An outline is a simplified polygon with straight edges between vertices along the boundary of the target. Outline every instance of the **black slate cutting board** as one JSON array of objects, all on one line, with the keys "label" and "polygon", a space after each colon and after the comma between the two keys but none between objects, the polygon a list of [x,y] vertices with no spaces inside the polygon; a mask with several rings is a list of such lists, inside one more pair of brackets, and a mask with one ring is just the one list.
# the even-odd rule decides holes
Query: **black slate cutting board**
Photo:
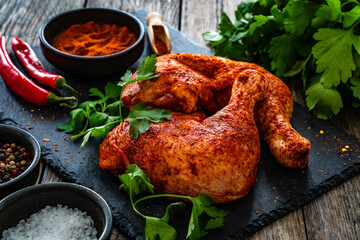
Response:
[{"label": "black slate cutting board", "polygon": [[[266,144],[262,141],[262,152],[256,182],[247,196],[234,202],[217,206],[229,212],[224,227],[212,231],[203,239],[242,239],[293,210],[303,205],[327,191],[359,173],[360,168],[359,140],[342,132],[324,121],[315,118],[305,109],[296,104],[292,121],[295,129],[312,142],[312,148],[308,167],[302,170],[287,169],[279,165],[271,155]],[[134,213],[129,204],[128,196],[118,190],[119,180],[106,172],[99,170],[97,162],[97,152],[101,139],[90,140],[84,148],[80,149],[80,141],[72,141],[69,135],[57,130],[55,126],[69,120],[69,110],[58,107],[38,107],[27,103],[16,96],[0,80],[0,123],[19,126],[33,134],[40,143],[42,148],[42,159],[46,162],[67,181],[77,183],[92,188],[105,198],[112,210],[115,225],[128,236],[133,239],[141,239],[144,226],[144,221]],[[88,90],[92,87],[103,89],[107,81],[117,81],[120,76],[105,77],[100,79],[82,78],[71,76],[53,67],[44,59],[37,45],[35,51],[48,70],[64,75],[70,85],[82,93],[82,100],[88,100]],[[190,53],[213,54],[210,50],[191,41],[178,31],[169,27],[173,48],[172,52],[185,52]],[[185,239],[187,222],[189,218],[191,205],[184,209],[172,211],[171,221],[178,231],[178,239]],[[158,200],[146,203],[143,207],[146,211],[162,213],[169,200]],[[143,54],[139,61],[130,68],[133,72],[139,65],[141,60],[153,53],[147,40]],[[143,11],[133,12],[146,26],[145,19],[147,13]],[[347,152],[340,152],[346,145],[350,147]],[[15,64],[21,68],[19,62],[12,56]],[[45,138],[49,138],[49,142],[41,141]],[[324,133],[320,134],[321,129]]]}]

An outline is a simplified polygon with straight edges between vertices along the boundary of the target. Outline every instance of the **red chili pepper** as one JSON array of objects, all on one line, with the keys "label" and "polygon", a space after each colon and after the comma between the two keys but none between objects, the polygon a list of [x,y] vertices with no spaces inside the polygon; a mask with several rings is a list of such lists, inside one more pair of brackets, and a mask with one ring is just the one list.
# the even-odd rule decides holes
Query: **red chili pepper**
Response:
[{"label": "red chili pepper", "polygon": [[77,99],[76,105],[78,104],[79,96],[78,92],[68,85],[64,77],[58,74],[51,73],[46,70],[29,44],[23,40],[17,37],[12,37],[11,43],[13,51],[31,77],[40,83],[53,88],[58,89],[64,88],[70,90],[74,94]]},{"label": "red chili pepper", "polygon": [[33,50],[30,45],[23,40],[17,37],[12,37],[11,45],[14,52],[31,77],[37,81],[47,86],[52,87],[56,89],[66,88],[70,90],[75,93],[77,93],[73,88],[66,84],[66,81],[63,76],[56,74],[48,72],[44,67],[38,58]]},{"label": "red chili pepper", "polygon": [[[72,100],[76,100],[76,97],[60,97],[49,91],[37,85],[23,74],[12,62],[8,54],[6,46],[5,37],[0,35],[0,74],[3,80],[8,87],[17,95],[23,99],[31,103],[38,105],[46,105],[54,103],[59,101]],[[76,106],[70,106],[64,103],[61,103],[62,106],[74,107]]]}]

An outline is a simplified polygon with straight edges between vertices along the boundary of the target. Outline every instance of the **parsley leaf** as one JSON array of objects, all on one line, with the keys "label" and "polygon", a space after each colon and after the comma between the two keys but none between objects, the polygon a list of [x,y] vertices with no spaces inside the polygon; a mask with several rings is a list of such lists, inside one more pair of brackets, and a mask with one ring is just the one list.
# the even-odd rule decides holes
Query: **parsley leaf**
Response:
[{"label": "parsley leaf", "polygon": [[265,25],[268,21],[272,20],[271,18],[263,15],[256,15],[255,17],[254,15],[254,20],[255,20],[250,26],[248,30],[248,32],[250,35],[254,34],[255,30]]},{"label": "parsley leaf", "polygon": [[360,78],[358,77],[354,78],[351,78],[351,86],[352,84],[351,88],[353,92],[353,96],[359,99],[360,101]]},{"label": "parsley leaf", "polygon": [[117,84],[119,86],[123,88],[120,92],[121,94],[124,87],[127,85],[137,81],[142,81],[151,79],[155,78],[159,76],[158,74],[155,74],[156,70],[156,64],[157,60],[156,58],[156,54],[152,54],[152,55],[147,57],[141,64],[138,69],[138,71],[136,77],[132,78],[132,74],[130,70],[127,70],[123,77],[121,77],[121,81]]},{"label": "parsley leaf", "polygon": [[129,82],[131,81],[132,77],[132,72],[129,70],[128,69],[122,77],[121,76],[121,80],[120,83],[119,81],[117,85],[121,87],[123,87],[128,84],[130,84]]},{"label": "parsley leaf", "polygon": [[307,89],[305,93],[307,97],[306,98],[307,105],[309,109],[313,111],[316,117],[326,120],[332,116],[338,114],[340,110],[343,106],[342,100],[340,94],[335,87],[327,88],[323,85],[320,81],[321,76],[317,76],[313,78],[314,83]]},{"label": "parsley leaf", "polygon": [[75,131],[80,131],[84,126],[84,122],[87,118],[86,112],[84,109],[78,108],[79,109],[75,109],[70,112],[70,116],[72,117],[72,120],[67,122],[63,124],[57,125],[57,129],[64,131],[67,133],[69,133]]},{"label": "parsley leaf", "polygon": [[355,70],[355,65],[353,61],[352,51],[353,41],[352,34],[353,34],[351,30],[347,30],[326,28],[320,28],[317,33],[314,34],[314,39],[319,41],[314,45],[312,51],[315,59],[317,59],[316,64],[317,64],[316,73],[323,73],[320,80],[324,85],[324,87],[329,88],[333,86],[337,86],[340,84],[340,80],[345,84],[352,75],[352,71]]},{"label": "parsley leaf", "polygon": [[353,101],[352,105],[355,107],[359,107],[360,101],[360,60],[360,55],[354,54],[354,62],[357,67],[355,71],[353,72],[353,76],[351,77],[349,83],[348,81],[347,87],[352,93],[353,97]]},{"label": "parsley leaf", "polygon": [[146,223],[144,231],[144,239],[149,240],[158,240],[156,239],[165,240],[173,240],[176,238],[177,234],[176,230],[168,224],[166,223],[161,219],[154,217],[147,216],[145,217]]},{"label": "parsley leaf", "polygon": [[232,35],[235,30],[236,32],[236,28],[226,13],[222,13],[221,16],[221,21],[218,27],[220,34],[230,38]]},{"label": "parsley leaf", "polygon": [[[156,55],[154,54],[149,57],[146,58],[139,67],[138,69],[137,78],[138,78],[142,77],[147,78],[151,76],[152,76],[153,79],[154,76],[151,75],[154,75],[156,71],[156,61],[157,63]],[[158,76],[157,74],[156,78]]]},{"label": "parsley leaf", "polygon": [[163,217],[159,218],[142,214],[138,209],[136,205],[141,202],[149,199],[166,197],[169,198],[176,198],[185,199],[192,202],[193,206],[188,228],[188,237],[192,240],[197,240],[201,237],[206,235],[208,230],[218,228],[223,226],[224,218],[228,213],[212,205],[213,203],[212,198],[201,194],[197,198],[172,194],[165,194],[149,195],[134,201],[135,197],[147,190],[151,193],[153,193],[153,185],[151,184],[149,179],[143,171],[136,164],[129,164],[125,173],[118,176],[122,184],[119,188],[124,190],[129,194],[131,203],[133,208],[136,213],[145,219],[146,223],[144,231],[144,239],[154,240],[158,239],[162,240],[175,239],[177,234],[175,229],[169,225],[170,209],[177,206],[183,207],[186,205],[182,202],[176,202],[169,204]]},{"label": "parsley leaf", "polygon": [[343,13],[344,15],[343,27],[346,28],[348,28],[352,26],[355,22],[359,20],[360,16],[360,6],[355,6],[353,9],[347,12]]},{"label": "parsley leaf", "polygon": [[101,91],[96,88],[92,88],[88,91],[90,92],[89,96],[96,96],[100,98],[105,98],[105,96]]},{"label": "parsley leaf", "polygon": [[159,238],[160,239],[175,239],[177,234],[176,230],[171,226],[168,224],[170,215],[170,209],[177,206],[183,207],[186,205],[182,202],[176,202],[168,205],[167,209],[165,214],[161,219],[154,217],[145,216],[146,224],[144,231],[144,238],[147,239],[153,239],[155,240]]},{"label": "parsley leaf", "polygon": [[146,132],[150,127],[149,122],[150,121],[155,123],[164,122],[164,118],[172,116],[172,113],[163,109],[151,109],[150,111],[150,107],[141,103],[139,103],[133,107],[130,112],[128,116],[129,122],[129,135],[135,139],[139,138],[139,132],[142,133]]},{"label": "parsley leaf", "polygon": [[218,45],[215,51],[215,55],[220,56],[222,56],[237,60],[243,60],[245,57],[245,49],[241,47],[238,43],[236,43],[229,41],[224,41]]},{"label": "parsley leaf", "polygon": [[92,111],[91,115],[90,113],[89,126],[90,128],[99,126],[101,125],[108,119],[109,115],[105,113],[94,111]]},{"label": "parsley leaf", "polygon": [[142,193],[147,189],[150,193],[154,193],[153,188],[154,190],[154,187],[150,182],[149,178],[147,176],[137,165],[133,164],[129,164],[125,173],[121,175],[119,175],[119,178],[122,183],[123,184],[119,187],[133,197]]},{"label": "parsley leaf", "polygon": [[307,1],[291,0],[286,6],[284,9],[286,16],[284,20],[284,25],[287,32],[296,34],[297,35],[302,35],[311,23],[314,14],[317,9],[317,5],[311,1]]},{"label": "parsley leaf", "polygon": [[288,34],[284,34],[284,35],[276,37],[273,38],[271,42],[271,47],[269,51],[269,56],[273,59],[271,63],[271,66],[272,70],[276,70],[276,75],[278,76],[282,76],[290,66],[294,65],[294,64],[296,60],[296,51],[293,38],[292,35]]},{"label": "parsley leaf", "polygon": [[236,11],[235,12],[235,17],[237,21],[242,22],[244,18],[245,19],[246,19],[248,15],[252,10],[255,6],[258,1],[256,0],[247,0],[249,1],[244,1],[239,4]]},{"label": "parsley leaf", "polygon": [[209,32],[204,32],[202,35],[204,40],[207,41],[212,42],[212,46],[216,46],[217,44],[221,43],[221,41],[225,38],[218,33],[219,32],[211,31],[207,31]]},{"label": "parsley leaf", "polygon": [[120,96],[121,90],[122,89],[115,84],[111,82],[108,82],[104,88],[105,92],[105,96],[109,98],[110,99],[118,100],[116,99]]},{"label": "parsley leaf", "polygon": [[191,216],[188,229],[187,238],[190,238],[191,240],[195,240],[208,234],[207,233],[206,230],[209,230],[221,227],[223,226],[224,218],[227,214],[227,212],[218,209],[214,206],[210,206],[214,203],[211,198],[205,195],[201,194],[196,198],[191,198],[193,205]]},{"label": "parsley leaf", "polygon": [[312,21],[312,25],[314,28],[318,28],[322,27],[327,23],[336,21],[340,16],[342,12],[341,11],[341,1],[339,0],[326,0],[327,4],[322,4],[319,8],[315,13],[315,17]]}]

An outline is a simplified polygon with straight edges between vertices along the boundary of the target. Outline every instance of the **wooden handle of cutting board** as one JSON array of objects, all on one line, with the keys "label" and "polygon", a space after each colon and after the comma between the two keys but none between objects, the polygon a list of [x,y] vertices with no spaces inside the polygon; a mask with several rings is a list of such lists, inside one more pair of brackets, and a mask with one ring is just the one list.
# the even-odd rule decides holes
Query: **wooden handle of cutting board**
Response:
[{"label": "wooden handle of cutting board", "polygon": [[[150,12],[152,13],[149,13],[146,19],[148,26],[148,34],[151,45],[154,52],[158,55],[162,55],[170,53],[171,49],[171,40],[169,32],[167,27],[163,24],[161,15],[159,13],[155,12]],[[165,45],[164,46],[166,47],[166,51],[160,51],[162,50],[157,48],[160,46],[155,44],[155,39],[162,41]]]}]

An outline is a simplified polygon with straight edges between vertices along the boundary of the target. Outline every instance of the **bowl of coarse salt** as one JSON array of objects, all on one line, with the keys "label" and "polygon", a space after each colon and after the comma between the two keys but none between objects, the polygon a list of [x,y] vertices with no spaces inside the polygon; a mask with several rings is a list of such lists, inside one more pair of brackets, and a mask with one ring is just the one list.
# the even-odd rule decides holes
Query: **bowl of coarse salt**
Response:
[{"label": "bowl of coarse salt", "polygon": [[0,201],[0,239],[5,240],[49,239],[56,240],[74,240],[76,239],[89,240],[97,239],[102,240],[108,239],[110,235],[112,226],[112,217],[110,209],[105,200],[98,194],[94,191],[81,185],[70,183],[46,183],[24,188],[8,196]]}]

